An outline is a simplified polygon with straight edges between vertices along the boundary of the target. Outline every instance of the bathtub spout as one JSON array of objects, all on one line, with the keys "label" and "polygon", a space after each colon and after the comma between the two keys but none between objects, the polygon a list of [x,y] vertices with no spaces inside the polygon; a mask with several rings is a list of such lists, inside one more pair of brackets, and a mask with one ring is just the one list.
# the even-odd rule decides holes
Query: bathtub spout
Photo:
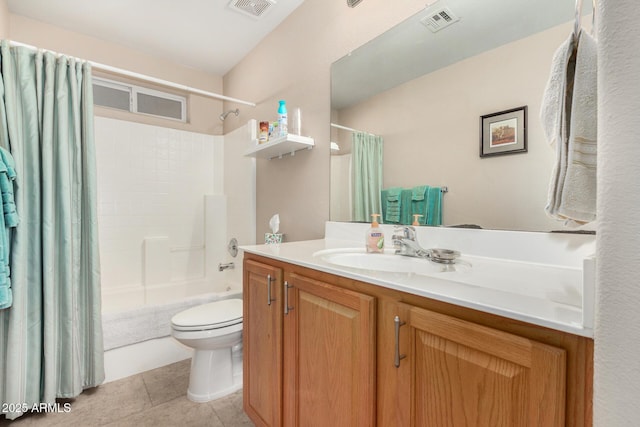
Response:
[{"label": "bathtub spout", "polygon": [[219,263],[218,269],[219,267],[219,271],[223,271],[227,269],[234,269],[235,267],[234,263],[232,262],[228,263]]}]

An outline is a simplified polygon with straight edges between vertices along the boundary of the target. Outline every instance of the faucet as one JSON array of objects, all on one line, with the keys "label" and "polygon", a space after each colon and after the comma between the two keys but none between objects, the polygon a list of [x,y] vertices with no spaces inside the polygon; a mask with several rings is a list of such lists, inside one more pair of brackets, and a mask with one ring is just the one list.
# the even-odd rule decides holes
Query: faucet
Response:
[{"label": "faucet", "polygon": [[422,248],[416,240],[416,232],[414,226],[396,226],[394,230],[396,233],[399,232],[402,234],[395,234],[392,237],[392,241],[395,249],[395,254],[412,257],[429,258],[430,256],[430,252]]},{"label": "faucet", "polygon": [[228,262],[230,263],[219,263],[218,267],[219,271],[223,271],[227,269],[234,269],[235,267],[234,263],[232,262]]}]

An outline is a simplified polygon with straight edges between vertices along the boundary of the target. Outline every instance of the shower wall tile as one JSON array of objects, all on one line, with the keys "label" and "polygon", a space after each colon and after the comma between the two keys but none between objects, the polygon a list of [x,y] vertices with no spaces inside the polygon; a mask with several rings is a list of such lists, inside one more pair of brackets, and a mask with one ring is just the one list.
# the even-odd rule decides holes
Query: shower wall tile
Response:
[{"label": "shower wall tile", "polygon": [[170,248],[171,280],[182,281],[203,276],[205,271],[203,246],[205,233],[204,214],[204,195],[223,193],[223,137],[200,134],[100,117],[95,117],[98,195],[98,212],[103,290],[113,290],[129,287],[140,287],[143,283],[143,244],[145,237],[168,236]]}]

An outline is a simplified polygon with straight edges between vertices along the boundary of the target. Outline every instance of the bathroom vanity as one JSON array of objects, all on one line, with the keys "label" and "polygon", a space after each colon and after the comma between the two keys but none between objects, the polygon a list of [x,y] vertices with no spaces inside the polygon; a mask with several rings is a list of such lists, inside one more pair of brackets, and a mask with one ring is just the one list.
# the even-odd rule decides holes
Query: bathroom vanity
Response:
[{"label": "bathroom vanity", "polygon": [[[398,273],[387,269],[383,264],[351,267],[339,257],[342,266],[326,254],[358,252],[353,240],[332,239],[329,227],[325,240],[244,247],[244,409],[257,426],[341,425],[398,426],[420,425],[587,426],[591,424],[593,341],[584,300],[585,271],[575,267],[505,260],[504,276],[515,284],[513,292],[463,282],[476,279],[463,268],[458,277],[453,270],[430,273],[402,263]],[[464,230],[449,240],[460,245],[464,260],[481,273],[485,259],[465,253],[470,241],[482,240],[483,234],[475,234],[471,240],[465,240],[475,230]],[[556,293],[550,292],[547,304],[541,294],[519,291],[519,287],[528,288],[530,279],[558,283],[539,283],[542,288],[557,286]],[[572,248],[591,249],[592,242],[571,237]],[[583,290],[576,298],[573,282],[578,279]],[[529,277],[518,277],[518,271]]]}]

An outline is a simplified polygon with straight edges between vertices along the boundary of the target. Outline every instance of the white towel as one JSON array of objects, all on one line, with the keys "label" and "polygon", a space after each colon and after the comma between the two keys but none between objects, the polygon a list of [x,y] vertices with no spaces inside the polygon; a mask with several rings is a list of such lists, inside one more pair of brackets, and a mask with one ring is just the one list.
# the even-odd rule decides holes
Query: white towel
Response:
[{"label": "white towel", "polygon": [[557,201],[562,197],[560,193],[566,172],[567,154],[567,139],[564,133],[566,129],[564,121],[566,116],[565,111],[567,95],[571,96],[571,87],[567,87],[567,77],[569,66],[569,62],[574,46],[574,39],[573,34],[557,49],[553,57],[551,71],[543,97],[540,116],[543,129],[546,138],[550,145],[556,149],[556,161],[551,177],[548,194],[548,201],[545,209],[548,215],[555,217],[557,213]]},{"label": "white towel", "polygon": [[579,225],[595,220],[597,107],[596,90],[597,81],[596,60],[596,41],[588,34],[581,30],[577,51],[574,56],[574,41],[573,33],[559,48],[554,55],[551,74],[544,94],[541,116],[542,123],[545,135],[550,144],[556,148],[556,161],[550,182],[546,211],[549,216],[566,221],[567,225]]},{"label": "white towel", "polygon": [[568,156],[566,174],[562,191],[562,197],[557,211],[560,216],[574,221],[579,224],[587,223],[596,219],[596,181],[597,129],[597,43],[588,33],[582,31],[580,37],[576,59],[570,128],[568,146]]}]

